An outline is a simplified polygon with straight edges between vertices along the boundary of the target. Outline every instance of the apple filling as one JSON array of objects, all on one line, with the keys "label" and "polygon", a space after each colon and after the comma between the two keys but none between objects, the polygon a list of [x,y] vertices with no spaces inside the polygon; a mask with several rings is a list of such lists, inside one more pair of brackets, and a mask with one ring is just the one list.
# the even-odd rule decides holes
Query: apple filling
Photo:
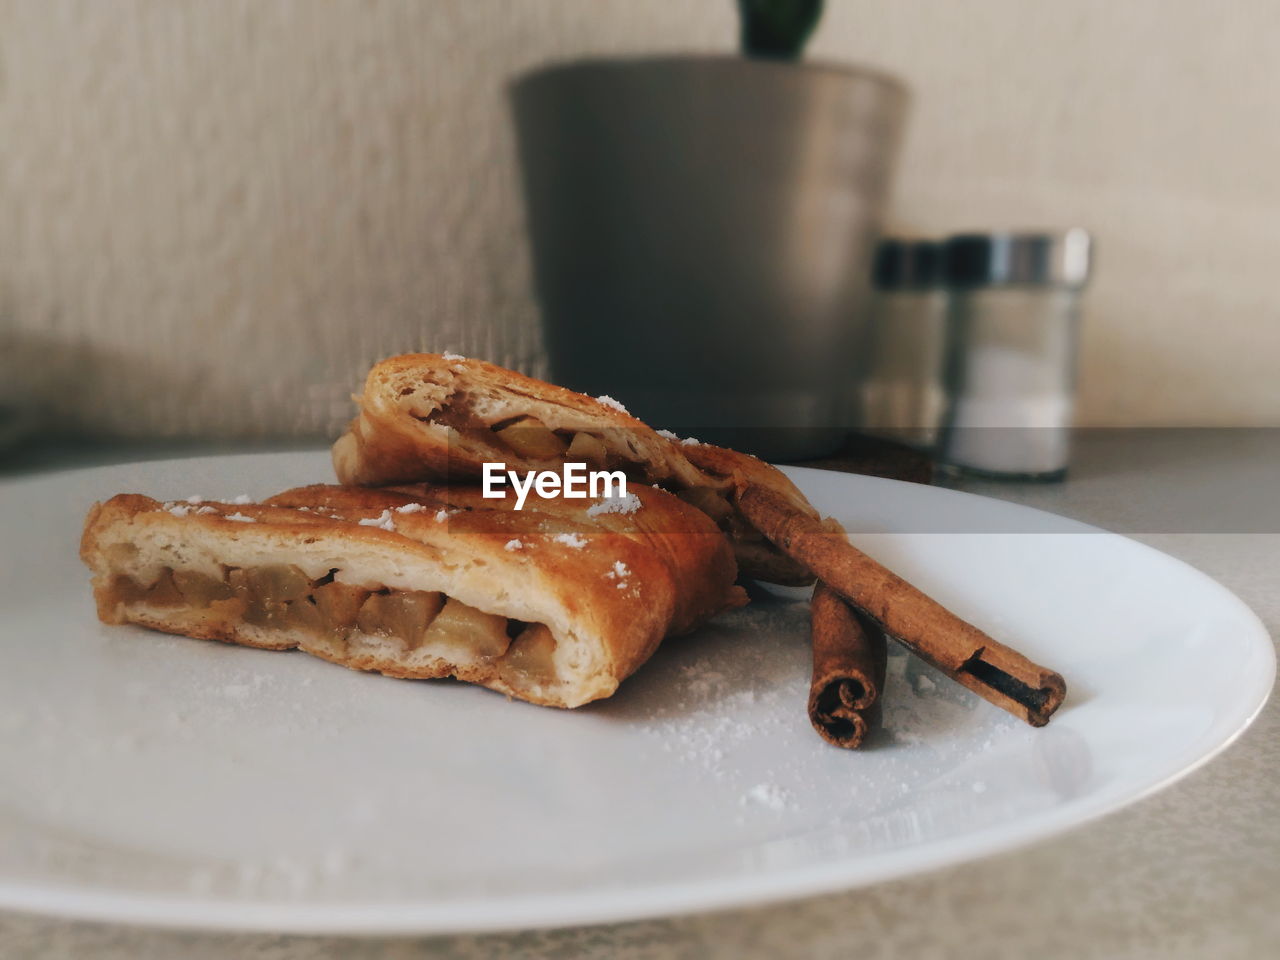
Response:
[{"label": "apple filling", "polygon": [[613,456],[600,438],[583,431],[552,430],[535,417],[521,416],[511,420],[496,424],[491,429],[494,436],[504,445],[519,457],[535,460],[560,460],[585,463],[599,469],[614,469],[619,459]]},{"label": "apple filling", "polygon": [[508,450],[515,456],[526,460],[583,462],[595,469],[611,470],[636,466],[633,459],[610,449],[600,437],[591,433],[566,429],[553,429],[534,416],[520,415],[489,424],[466,409],[465,404],[455,404],[444,407],[424,416],[414,415],[418,420],[443,424],[471,442],[488,446],[495,444]]},{"label": "apple filling", "polygon": [[189,570],[164,568],[150,585],[121,574],[114,575],[108,587],[107,603],[167,608],[190,607],[262,628],[305,632],[309,637],[302,645],[326,656],[342,658],[362,636],[394,641],[407,655],[420,650],[455,664],[495,664],[501,674],[520,681],[540,684],[554,682],[556,641],[547,627],[488,613],[439,592],[365,588],[337,581],[332,574],[314,581],[293,564],[242,568],[225,567],[221,578]]}]

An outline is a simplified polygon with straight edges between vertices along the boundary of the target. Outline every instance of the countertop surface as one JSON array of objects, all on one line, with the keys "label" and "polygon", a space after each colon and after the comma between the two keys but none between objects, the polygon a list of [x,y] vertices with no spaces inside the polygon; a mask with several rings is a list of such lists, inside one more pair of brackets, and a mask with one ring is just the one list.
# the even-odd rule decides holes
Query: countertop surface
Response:
[{"label": "countertop surface", "polygon": [[[1280,708],[1273,697],[1254,724],[1227,752],[1180,783],[1118,814],[1017,852],[863,890],[764,908],[620,925],[477,937],[382,940],[162,932],[0,913],[0,958],[45,958],[303,960],[316,958],[539,957],[679,958],[713,956],[913,957],[1054,958],[1250,958],[1280,951]],[[1071,476],[1061,484],[1046,485],[957,480],[951,486],[1030,505],[1122,532],[1186,561],[1235,591],[1280,637],[1280,497],[1280,432],[1264,430],[1103,431],[1078,436]],[[89,451],[47,450],[8,459],[0,474],[30,473],[141,457],[209,452],[205,449],[99,448]]]}]

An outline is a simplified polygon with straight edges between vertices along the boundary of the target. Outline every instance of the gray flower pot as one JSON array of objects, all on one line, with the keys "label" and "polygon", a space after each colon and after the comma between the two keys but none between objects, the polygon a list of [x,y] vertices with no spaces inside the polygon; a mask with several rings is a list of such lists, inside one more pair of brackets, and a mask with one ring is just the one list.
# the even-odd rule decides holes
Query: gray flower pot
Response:
[{"label": "gray flower pot", "polygon": [[586,61],[539,70],[518,80],[512,90],[536,282],[553,377],[573,389],[618,397],[647,422],[779,459],[821,455],[840,445],[847,426],[846,403],[858,365],[856,351],[872,256],[905,113],[906,91],[893,79],[868,71],[723,57]]}]

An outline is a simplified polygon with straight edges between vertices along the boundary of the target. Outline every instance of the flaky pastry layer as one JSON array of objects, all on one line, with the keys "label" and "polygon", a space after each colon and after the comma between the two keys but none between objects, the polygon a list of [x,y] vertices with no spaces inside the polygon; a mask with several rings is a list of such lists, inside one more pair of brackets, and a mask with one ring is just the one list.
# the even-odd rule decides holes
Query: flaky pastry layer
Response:
[{"label": "flaky pastry layer", "polygon": [[482,475],[485,463],[502,462],[515,471],[560,469],[564,462],[582,461],[597,469],[622,470],[636,480],[660,484],[708,513],[730,537],[743,575],[776,583],[808,584],[812,575],[772,546],[742,518],[733,502],[734,492],[744,479],[775,491],[802,512],[817,517],[810,504],[783,473],[752,456],[658,433],[609,398],[593,398],[481,361],[436,354],[413,354],[390,358],[373,366],[357,402],[361,411],[332,449],[338,481],[346,485],[384,486],[426,481],[476,482]]},{"label": "flaky pastry layer", "polygon": [[665,636],[688,631],[724,608],[743,603],[730,546],[705,516],[673,497],[648,487],[632,491],[638,503],[630,513],[600,512],[599,502],[531,499],[522,512],[512,511],[510,501],[484,499],[478,490],[419,486],[410,492],[319,486],[289,490],[261,503],[161,502],[139,495],[123,494],[93,508],[86,523],[80,554],[91,570],[100,619],[109,623],[135,623],[170,632],[273,649],[297,648],[350,667],[415,678],[452,676],[542,705],[573,707],[612,694],[620,682],[644,662]]}]

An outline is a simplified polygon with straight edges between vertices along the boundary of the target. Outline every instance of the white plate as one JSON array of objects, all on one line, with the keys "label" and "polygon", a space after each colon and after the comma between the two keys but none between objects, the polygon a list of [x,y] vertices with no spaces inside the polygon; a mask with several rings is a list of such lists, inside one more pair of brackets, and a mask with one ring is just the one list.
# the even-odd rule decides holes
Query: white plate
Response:
[{"label": "white plate", "polygon": [[974,621],[1067,676],[1071,695],[1049,727],[1033,731],[901,653],[891,657],[884,731],[869,749],[848,753],[824,745],[807,725],[806,605],[787,599],[756,605],[666,647],[609,702],[570,712],[536,708],[456,683],[399,681],[347,671],[300,654],[270,653],[97,624],[75,545],[88,504],[122,490],[161,496],[263,494],[330,475],[325,455],[294,453],[139,464],[58,474],[7,483],[0,493],[4,565],[0,590],[0,906],[79,917],[205,928],[388,933],[470,931],[597,922],[756,903],[871,883],[1027,844],[1118,809],[1188,772],[1228,744],[1258,712],[1273,682],[1275,657],[1263,625],[1239,600],[1201,573],[1135,542],[1039,512],[944,490],[810,470],[791,472],[818,507],[860,531],[861,545]]}]

